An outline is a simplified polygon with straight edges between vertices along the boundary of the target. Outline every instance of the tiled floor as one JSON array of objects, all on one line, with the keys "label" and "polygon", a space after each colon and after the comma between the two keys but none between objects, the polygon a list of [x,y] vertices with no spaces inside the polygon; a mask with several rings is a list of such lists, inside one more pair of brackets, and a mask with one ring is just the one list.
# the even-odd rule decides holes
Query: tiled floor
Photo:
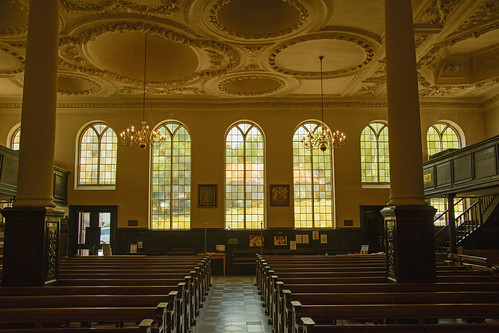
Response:
[{"label": "tiled floor", "polygon": [[192,333],[231,333],[235,332],[248,333],[270,333],[271,329],[266,315],[257,289],[255,285],[255,276],[212,276],[212,286],[197,319],[197,323],[193,328]]}]

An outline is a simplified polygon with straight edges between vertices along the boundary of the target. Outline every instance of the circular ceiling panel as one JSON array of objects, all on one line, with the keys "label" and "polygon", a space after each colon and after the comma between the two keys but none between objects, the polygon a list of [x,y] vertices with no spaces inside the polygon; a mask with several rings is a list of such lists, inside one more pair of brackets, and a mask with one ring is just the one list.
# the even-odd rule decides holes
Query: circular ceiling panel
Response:
[{"label": "circular ceiling panel", "polygon": [[15,52],[3,47],[0,47],[0,74],[14,74],[22,72],[24,68],[24,61],[23,57]]},{"label": "circular ceiling panel", "polygon": [[[133,31],[126,31],[124,32],[112,32],[101,35],[86,44],[86,51],[94,66],[113,73],[136,80],[143,80],[144,72],[145,35],[141,32]],[[157,82],[174,81],[179,80],[194,74],[198,66],[198,60],[197,56],[191,47],[184,44],[180,44],[157,35],[148,35],[147,42],[147,71],[146,75],[147,81]]]},{"label": "circular ceiling panel", "polygon": [[289,88],[292,84],[291,82],[284,77],[280,77],[263,73],[237,73],[219,79],[214,82],[214,86],[218,91],[229,95],[243,97],[254,97],[271,95],[282,91]]},{"label": "circular ceiling panel", "polygon": [[65,95],[92,95],[98,93],[102,89],[101,85],[94,81],[86,78],[73,75],[59,74],[58,77],[58,93]]},{"label": "circular ceiling panel", "polygon": [[27,30],[28,17],[28,13],[24,11],[17,5],[11,1],[0,1],[0,35],[17,35],[25,33]]},{"label": "circular ceiling panel", "polygon": [[248,6],[248,0],[231,0],[229,1],[219,2],[212,10],[212,20],[216,26],[232,35],[245,38],[257,39],[283,35],[291,32],[299,27],[303,22],[304,11],[303,7],[299,7],[294,1],[272,0],[251,0],[251,6]]},{"label": "circular ceiling panel", "polygon": [[324,77],[337,77],[349,75],[361,69],[373,60],[376,46],[362,37],[340,33],[327,33],[301,37],[284,43],[272,50],[269,58],[268,63],[272,69],[280,73],[297,77],[308,78],[318,77],[320,74],[320,65],[319,56],[323,56],[323,71]]}]

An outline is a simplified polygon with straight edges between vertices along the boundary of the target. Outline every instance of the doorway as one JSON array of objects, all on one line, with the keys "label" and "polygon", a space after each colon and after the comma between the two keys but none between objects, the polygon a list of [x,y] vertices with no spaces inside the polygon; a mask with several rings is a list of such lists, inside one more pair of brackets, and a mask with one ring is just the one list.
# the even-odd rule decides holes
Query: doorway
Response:
[{"label": "doorway", "polygon": [[361,232],[360,239],[362,245],[369,245],[369,253],[385,252],[384,220],[384,218],[380,212],[385,206],[372,206],[360,206],[360,224]]},{"label": "doorway", "polygon": [[70,206],[70,241],[71,255],[97,255],[101,254],[108,249],[112,249],[113,247],[117,221],[117,206]]}]

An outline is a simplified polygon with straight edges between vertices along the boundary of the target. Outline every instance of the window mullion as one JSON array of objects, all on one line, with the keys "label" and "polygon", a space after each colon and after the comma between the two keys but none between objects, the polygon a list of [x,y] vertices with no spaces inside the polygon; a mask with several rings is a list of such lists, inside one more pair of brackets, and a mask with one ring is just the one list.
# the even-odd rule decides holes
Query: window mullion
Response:
[{"label": "window mullion", "polygon": [[314,179],[314,160],[313,149],[310,149],[311,161],[311,192],[312,220],[312,227],[315,228],[315,206]]},{"label": "window mullion", "polygon": [[172,223],[173,221],[173,204],[172,200],[173,194],[173,158],[174,146],[173,133],[170,133],[170,139],[171,143],[170,152],[170,176],[169,174],[170,182],[170,193],[169,197],[170,217],[170,228],[168,229],[173,229]]}]

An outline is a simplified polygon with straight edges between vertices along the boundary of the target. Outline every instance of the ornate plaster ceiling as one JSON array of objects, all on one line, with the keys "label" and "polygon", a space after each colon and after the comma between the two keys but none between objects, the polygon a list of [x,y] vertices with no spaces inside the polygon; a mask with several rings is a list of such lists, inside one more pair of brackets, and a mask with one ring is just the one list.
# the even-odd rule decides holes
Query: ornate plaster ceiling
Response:
[{"label": "ornate plaster ceiling", "polygon": [[[148,34],[147,63],[147,93],[165,102],[172,100],[216,100],[317,99],[319,92],[319,55],[324,56],[325,93],[327,98],[354,100],[358,98],[384,100],[386,92],[384,53],[384,0],[76,0],[60,0],[59,75],[59,97],[61,101],[120,100],[139,97],[142,92],[144,57],[144,36]],[[413,0],[415,36],[421,99],[438,97],[473,100],[484,105],[499,95],[499,2],[495,0]],[[0,0],[0,100],[21,100],[27,33],[28,0]]]}]

